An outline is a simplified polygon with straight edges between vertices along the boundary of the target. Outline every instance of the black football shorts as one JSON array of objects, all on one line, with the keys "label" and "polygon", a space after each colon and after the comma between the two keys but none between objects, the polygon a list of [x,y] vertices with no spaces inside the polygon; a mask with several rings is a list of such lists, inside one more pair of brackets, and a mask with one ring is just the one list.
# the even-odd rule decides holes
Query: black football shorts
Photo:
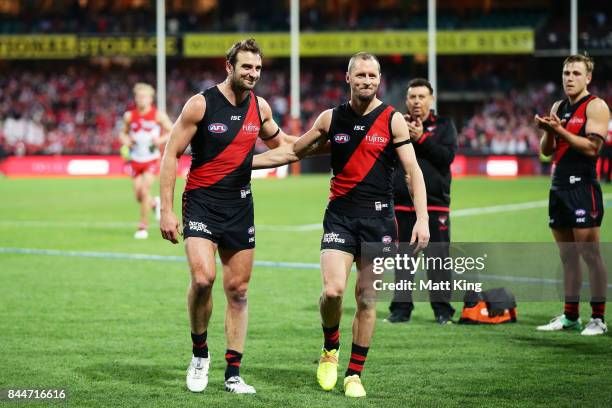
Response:
[{"label": "black football shorts", "polygon": [[255,247],[254,207],[251,195],[241,200],[223,201],[206,198],[197,190],[191,190],[183,193],[183,230],[184,238],[197,237],[208,239],[218,244],[219,248],[235,250],[250,249]]},{"label": "black football shorts", "polygon": [[321,250],[330,249],[334,249],[349,253],[358,256],[361,254],[361,245],[365,243],[374,243],[389,244],[397,242],[397,225],[394,217],[351,217],[338,214],[328,209],[325,213],[323,224],[324,231],[321,242]]},{"label": "black football shorts", "polygon": [[590,184],[584,183],[571,188],[561,189],[551,189],[549,196],[549,226],[554,229],[563,228],[588,228],[599,227],[602,222],[604,211],[602,192],[601,188],[599,184]]}]

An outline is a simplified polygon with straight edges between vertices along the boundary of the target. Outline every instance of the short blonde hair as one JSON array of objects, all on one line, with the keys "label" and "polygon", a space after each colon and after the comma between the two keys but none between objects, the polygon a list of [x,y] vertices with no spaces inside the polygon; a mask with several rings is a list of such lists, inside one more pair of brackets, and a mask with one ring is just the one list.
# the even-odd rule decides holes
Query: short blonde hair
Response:
[{"label": "short blonde hair", "polygon": [[581,62],[585,64],[586,68],[587,74],[591,74],[593,72],[594,66],[594,62],[592,58],[585,54],[574,54],[576,55],[571,55],[566,58],[563,63],[563,67],[564,66],[570,63]]},{"label": "short blonde hair", "polygon": [[133,90],[134,94],[138,92],[146,92],[152,95],[153,97],[155,94],[155,89],[150,85],[146,83],[142,82],[139,82],[134,85]]},{"label": "short blonde hair", "polygon": [[380,64],[376,56],[370,53],[361,51],[353,55],[349,61],[348,68],[348,70],[349,74],[352,70],[355,63],[358,59],[363,60],[372,60],[376,63],[380,74],[381,70]]}]

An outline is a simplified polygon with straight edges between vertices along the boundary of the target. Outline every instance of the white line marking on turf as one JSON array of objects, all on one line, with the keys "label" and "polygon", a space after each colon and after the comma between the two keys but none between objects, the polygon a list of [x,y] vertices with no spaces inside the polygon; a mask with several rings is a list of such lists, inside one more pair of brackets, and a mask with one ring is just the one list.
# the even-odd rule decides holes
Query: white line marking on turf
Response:
[{"label": "white line marking on turf", "polygon": [[[70,251],[50,249],[21,248],[7,247],[0,247],[0,254],[40,255],[53,256],[76,257],[95,258],[119,260],[140,260],[151,261],[174,262],[186,262],[186,256],[153,255],[151,254],[127,253],[103,252],[87,251]],[[319,264],[311,263],[287,262],[261,261],[254,261],[255,266],[278,268],[309,269],[320,269]]]},{"label": "white line marking on turf", "polygon": [[[500,205],[476,208],[470,208],[454,210],[451,211],[451,217],[459,217],[483,214],[487,214],[530,209],[541,208],[547,207],[549,202],[548,200],[538,200],[540,201],[535,201],[511,204]],[[612,199],[612,194],[603,194],[603,200]]]},{"label": "white line marking on turf", "polygon": [[[59,221],[37,220],[12,220],[0,219],[0,226],[30,227],[33,228],[91,228],[114,229],[134,229],[138,226],[137,222],[94,221]],[[297,232],[314,231],[322,229],[322,223],[309,224],[289,226],[285,225],[256,225],[257,229],[263,231],[290,232]]]},{"label": "white line marking on turf", "polygon": [[51,227],[72,228],[117,228],[121,229],[128,228],[135,228],[139,225],[137,222],[125,222],[103,221],[94,222],[82,221],[59,221],[37,220],[0,220],[0,225],[26,227],[34,227],[38,228],[42,227],[53,228]]},{"label": "white line marking on turf", "polygon": [[[61,228],[103,228],[132,229],[137,227],[137,222],[96,221],[60,221],[38,220],[14,220],[0,219],[0,226],[13,226],[39,228],[43,227],[50,228],[56,227]],[[478,215],[540,208],[544,208],[548,206],[548,199],[528,202],[481,207],[460,209],[451,211],[451,217],[461,217]],[[261,231],[284,232],[296,232],[319,231],[322,229],[322,223],[317,223],[313,224],[293,225],[256,225],[256,228]],[[603,194],[603,200],[612,200],[612,194]]]},{"label": "white line marking on turf", "polygon": [[[97,252],[93,251],[69,251],[50,249],[18,248],[9,247],[0,247],[0,254],[38,255],[55,256],[96,258],[118,260],[139,260],[152,261],[175,262],[186,262],[186,256],[178,256],[158,255],[131,253]],[[550,284],[559,284],[563,282],[557,279],[524,277],[480,274],[479,276],[486,279],[497,280],[519,283]],[[268,261],[259,261],[255,260],[253,266],[275,268],[319,270],[321,266],[317,263],[284,262]],[[608,284],[608,289],[612,289],[612,284]],[[424,275],[421,271],[417,275]]]}]

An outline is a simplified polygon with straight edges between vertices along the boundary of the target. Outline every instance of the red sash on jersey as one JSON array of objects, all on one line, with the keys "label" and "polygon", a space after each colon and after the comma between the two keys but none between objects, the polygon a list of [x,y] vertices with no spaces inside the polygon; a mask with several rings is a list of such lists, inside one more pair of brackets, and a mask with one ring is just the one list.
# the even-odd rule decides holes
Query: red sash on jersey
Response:
[{"label": "red sash on jersey", "polygon": [[[580,136],[581,131],[586,124],[587,119],[586,114],[586,110],[590,102],[597,97],[591,94],[576,110],[571,116],[564,127],[571,133]],[[556,142],[557,144],[553,161],[554,164],[558,163],[570,147],[569,143],[564,138],[558,137]]]},{"label": "red sash on jersey", "polygon": [[[365,178],[372,168],[380,155],[391,141],[391,135],[389,132],[389,126],[390,114],[394,111],[394,107],[388,106],[376,119],[341,171],[331,181],[330,201],[345,195],[361,182]],[[381,135],[389,138],[386,144],[381,143],[373,144],[368,143],[368,136]]]},{"label": "red sash on jersey", "polygon": [[[260,128],[260,122],[256,98],[255,94],[251,91],[248,111],[240,131],[236,135],[232,142],[220,153],[210,161],[188,173],[185,190],[186,191],[201,187],[207,187],[216,183],[237,169],[244,161],[254,147]],[[255,123],[259,124],[257,126],[251,125]]]}]

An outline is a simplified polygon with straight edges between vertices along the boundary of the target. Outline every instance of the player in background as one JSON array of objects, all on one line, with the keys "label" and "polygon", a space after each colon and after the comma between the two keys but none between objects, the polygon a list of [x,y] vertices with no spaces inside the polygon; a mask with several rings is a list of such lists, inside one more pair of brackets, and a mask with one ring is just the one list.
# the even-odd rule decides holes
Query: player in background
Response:
[{"label": "player in background", "polygon": [[[603,100],[589,93],[587,88],[592,79],[594,64],[590,57],[583,55],[571,55],[563,62],[562,81],[566,99],[555,102],[548,116],[535,116],[536,125],[544,131],[540,145],[542,153],[548,156],[554,154],[552,182],[549,197],[549,223],[555,240],[559,246],[564,272],[565,305],[563,314],[551,320],[549,324],[538,326],[539,331],[582,330],[582,335],[600,335],[608,331],[604,316],[607,287],[607,275],[599,249],[600,229],[604,211],[601,188],[597,181],[596,166],[599,151],[604,143],[610,117],[609,108]],[[582,276],[580,257],[584,260],[589,270],[592,316],[584,330],[579,317],[579,305]]]},{"label": "player in background", "polygon": [[159,169],[160,147],[166,143],[172,124],[166,113],[157,110],[153,103],[155,91],[151,85],[144,83],[137,83],[133,89],[135,100],[135,108],[124,113],[123,119],[124,125],[120,138],[123,145],[122,152],[129,148],[129,156],[131,173],[136,200],[140,205],[140,220],[138,229],[134,235],[135,239],[148,239],[148,229],[149,212],[154,209],[157,220],[160,220],[160,206],[159,197],[152,197],[151,188]]},{"label": "player in background", "polygon": [[[430,109],[434,100],[433,89],[429,81],[423,78],[417,78],[409,81],[406,93],[407,114],[403,116],[407,122],[418,163],[425,181],[427,193],[427,207],[429,219],[430,242],[437,243],[425,249],[426,256],[445,258],[449,256],[450,234],[450,203],[451,167],[457,146],[457,131],[452,121],[437,115]],[[394,177],[394,202],[400,242],[408,242],[417,219],[413,202],[405,181],[405,173],[398,167]],[[450,303],[451,291],[430,291],[430,301],[436,321],[441,324],[451,323],[455,311]],[[393,323],[409,321],[414,307],[410,291],[404,292],[397,291],[390,308],[391,314],[385,321]],[[428,279],[434,282],[442,282],[451,281],[451,270],[439,269],[434,266],[427,271]],[[408,280],[413,281],[415,275],[399,269],[396,273],[396,281]]]},{"label": "player in background", "polygon": [[605,143],[601,150],[600,169],[600,177],[603,182],[608,183],[612,182],[612,119],[611,119],[608,126],[608,130]]},{"label": "player in background", "polygon": [[360,376],[366,360],[376,320],[375,302],[368,292],[367,260],[361,256],[361,243],[375,243],[390,244],[396,241],[397,233],[393,210],[393,189],[392,182],[394,166],[398,157],[413,191],[417,217],[411,239],[420,248],[426,247],[429,237],[425,187],[422,174],[416,160],[407,125],[402,115],[376,97],[380,81],[380,64],[374,55],[363,52],[354,55],[349,62],[346,79],[351,91],[350,101],[320,114],[312,128],[294,143],[254,156],[254,168],[273,167],[295,161],[329,143],[331,147],[331,165],[333,172],[329,202],[324,216],[320,258],[323,288],[319,303],[324,342],[317,372],[317,382],[327,392],[336,385],[340,342],[339,324],[342,311],[342,301],[353,262],[356,262],[358,272],[355,293],[357,307],[353,323],[353,333],[350,362],[343,383],[346,397],[362,397],[366,395]]},{"label": "player in background", "polygon": [[[254,39],[248,39],[234,44],[228,51],[225,65],[227,76],[225,81],[189,98],[174,126],[162,160],[160,185],[161,191],[161,233],[164,239],[178,244],[179,235],[183,235],[191,277],[187,298],[193,353],[187,372],[186,381],[188,389],[193,392],[202,392],[208,384],[208,373],[211,360],[207,342],[209,320],[212,312],[212,289],[216,276],[215,253],[219,251],[223,272],[223,286],[227,302],[225,321],[226,352],[225,391],[250,395],[256,392],[254,387],[245,383],[240,373],[248,322],[247,291],[253,265],[255,234],[253,203],[250,184],[253,155],[257,136],[271,149],[293,141],[295,137],[286,135],[275,122],[269,104],[262,98],[256,96],[253,90],[260,77],[262,66],[262,53]],[[173,201],[178,159],[191,143],[192,161],[183,195],[182,216],[183,231],[179,231],[179,222],[173,210]]]}]

